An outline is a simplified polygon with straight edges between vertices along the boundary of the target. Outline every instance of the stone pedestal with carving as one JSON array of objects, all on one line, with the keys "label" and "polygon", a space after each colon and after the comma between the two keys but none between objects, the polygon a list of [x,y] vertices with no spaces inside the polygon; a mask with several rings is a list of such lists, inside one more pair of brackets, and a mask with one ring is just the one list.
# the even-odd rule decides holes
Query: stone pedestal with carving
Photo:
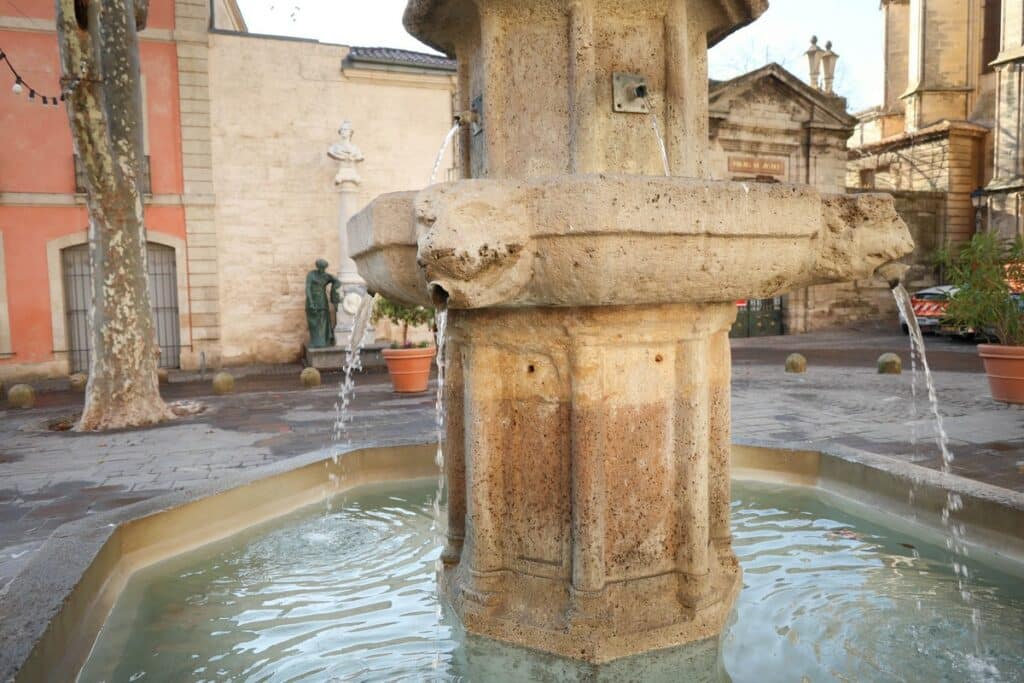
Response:
[{"label": "stone pedestal with carving", "polygon": [[[353,129],[351,122],[345,120],[338,130],[339,140],[328,149],[328,156],[339,162],[339,168],[334,180],[335,187],[339,193],[339,213],[338,228],[339,250],[339,270],[338,277],[343,286],[343,299],[337,308],[335,332],[336,345],[341,349],[348,349],[351,340],[354,318],[366,289],[364,282],[351,255],[346,225],[358,208],[358,196],[361,180],[357,165],[365,160],[359,147],[352,141]],[[371,344],[376,340],[372,325],[367,328],[365,340]]]}]

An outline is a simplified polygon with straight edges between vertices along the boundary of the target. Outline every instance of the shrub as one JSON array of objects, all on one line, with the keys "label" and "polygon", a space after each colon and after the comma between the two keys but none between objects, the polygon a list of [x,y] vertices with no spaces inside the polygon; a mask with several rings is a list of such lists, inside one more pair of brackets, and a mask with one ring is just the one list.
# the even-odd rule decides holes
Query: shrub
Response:
[{"label": "shrub", "polygon": [[972,328],[979,333],[994,336],[1000,343],[1013,346],[1024,346],[1024,294],[1014,295],[1014,288],[1024,287],[1024,239],[1005,240],[992,233],[979,233],[954,256],[947,252],[940,254],[940,261],[946,269],[951,284],[959,288],[946,309],[944,316],[957,325]]},{"label": "shrub", "polygon": [[434,319],[434,309],[421,306],[410,306],[392,301],[380,295],[376,300],[371,320],[375,323],[382,319],[388,319],[391,323],[402,326],[402,348],[408,348],[410,345],[408,341],[408,331],[410,326],[414,326],[428,324],[433,325]]}]

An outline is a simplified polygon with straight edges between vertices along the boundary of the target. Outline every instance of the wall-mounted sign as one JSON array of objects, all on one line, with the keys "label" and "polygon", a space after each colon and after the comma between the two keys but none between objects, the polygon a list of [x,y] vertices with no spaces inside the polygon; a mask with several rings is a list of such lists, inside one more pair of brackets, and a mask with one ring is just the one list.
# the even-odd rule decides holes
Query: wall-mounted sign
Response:
[{"label": "wall-mounted sign", "polygon": [[784,159],[774,158],[742,157],[728,157],[728,169],[730,173],[739,173],[759,175],[786,176],[785,168],[786,166]]}]

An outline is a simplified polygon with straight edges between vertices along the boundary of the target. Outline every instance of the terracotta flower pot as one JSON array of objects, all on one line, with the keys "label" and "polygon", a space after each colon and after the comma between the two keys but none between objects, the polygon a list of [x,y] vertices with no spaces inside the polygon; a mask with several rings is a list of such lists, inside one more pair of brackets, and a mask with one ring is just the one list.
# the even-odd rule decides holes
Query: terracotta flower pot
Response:
[{"label": "terracotta flower pot", "polygon": [[978,351],[983,361],[989,381],[991,393],[995,400],[1009,403],[1024,404],[1024,346],[1011,346],[984,344],[978,344]]},{"label": "terracotta flower pot", "polygon": [[436,353],[436,347],[422,348],[383,349],[382,354],[387,364],[394,390],[400,393],[414,393],[423,392],[427,390],[432,363]]}]

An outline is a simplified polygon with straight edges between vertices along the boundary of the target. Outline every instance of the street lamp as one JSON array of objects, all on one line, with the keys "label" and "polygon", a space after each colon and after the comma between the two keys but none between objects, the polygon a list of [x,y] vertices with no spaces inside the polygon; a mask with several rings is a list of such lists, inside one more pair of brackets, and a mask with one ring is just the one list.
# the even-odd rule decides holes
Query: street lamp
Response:
[{"label": "street lamp", "polygon": [[975,233],[980,233],[982,228],[982,210],[985,206],[986,202],[986,191],[980,187],[970,193],[971,202],[975,212]]}]

